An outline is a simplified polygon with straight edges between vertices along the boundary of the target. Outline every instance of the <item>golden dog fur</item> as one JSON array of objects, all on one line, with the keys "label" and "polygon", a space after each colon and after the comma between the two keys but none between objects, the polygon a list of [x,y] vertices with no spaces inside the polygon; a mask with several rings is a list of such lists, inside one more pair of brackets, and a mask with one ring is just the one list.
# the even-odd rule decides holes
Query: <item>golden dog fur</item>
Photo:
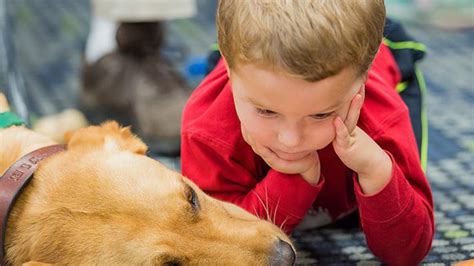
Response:
[{"label": "golden dog fur", "polygon": [[[261,220],[234,205],[215,200],[205,194],[187,178],[144,155],[147,149],[144,143],[126,128],[121,128],[116,122],[108,122],[100,126],[91,126],[67,135],[68,150],[54,155],[41,162],[31,181],[18,198],[9,217],[6,236],[6,256],[11,265],[44,265],[43,263],[63,265],[184,265],[192,264],[261,265],[272,264],[275,243],[280,239],[291,242],[281,230],[269,222]],[[4,173],[10,165],[24,155],[36,149],[56,143],[24,127],[15,127],[0,130],[0,174]],[[8,110],[7,104],[0,93],[0,112]],[[197,197],[199,204],[193,204],[193,192]]]}]

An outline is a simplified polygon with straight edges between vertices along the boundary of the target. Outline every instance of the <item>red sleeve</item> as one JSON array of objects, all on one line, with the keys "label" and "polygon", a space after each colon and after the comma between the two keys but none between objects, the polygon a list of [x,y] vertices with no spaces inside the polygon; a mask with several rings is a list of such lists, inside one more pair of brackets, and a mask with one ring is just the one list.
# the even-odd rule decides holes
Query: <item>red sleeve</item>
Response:
[{"label": "red sleeve", "polygon": [[358,177],[354,176],[355,192],[359,207],[362,227],[367,239],[367,243],[372,252],[383,261],[391,265],[417,265],[429,252],[434,234],[434,222],[433,201],[430,187],[421,166],[414,136],[405,132],[412,132],[409,120],[403,117],[408,115],[405,110],[393,117],[400,117],[391,121],[391,125],[385,128],[383,135],[379,136],[374,136],[374,140],[385,150],[392,160],[393,167],[391,181],[380,191],[374,195],[367,196],[363,194],[361,189],[357,182]]},{"label": "red sleeve", "polygon": [[288,233],[300,222],[316,198],[324,183],[324,178],[315,186],[310,185],[299,175],[287,175],[271,169],[263,179],[259,181],[254,176],[255,170],[241,162],[245,161],[235,157],[230,148],[214,139],[209,138],[199,133],[184,132],[182,139],[182,174],[197,184],[207,194],[218,199],[233,203],[261,218],[271,221]]}]

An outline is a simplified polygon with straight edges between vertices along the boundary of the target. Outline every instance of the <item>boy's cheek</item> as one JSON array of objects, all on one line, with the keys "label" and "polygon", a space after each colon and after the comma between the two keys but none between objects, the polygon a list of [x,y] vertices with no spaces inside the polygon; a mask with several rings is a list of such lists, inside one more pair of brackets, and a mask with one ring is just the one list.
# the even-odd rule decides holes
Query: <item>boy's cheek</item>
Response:
[{"label": "boy's cheek", "polygon": [[243,129],[243,130],[247,131],[245,132],[253,141],[258,143],[259,144],[265,145],[266,144],[262,142],[266,140],[272,141],[268,139],[271,138],[271,131],[261,120],[259,123],[258,119],[251,117],[243,116],[241,120],[241,122]]},{"label": "boy's cheek", "polygon": [[333,118],[332,122],[334,123],[334,119],[338,116],[341,117],[342,121],[345,121],[346,117],[347,118],[350,107],[350,103],[346,103],[338,112],[335,113],[338,115],[333,117]]},{"label": "boy's cheek", "polygon": [[332,143],[336,136],[336,132],[334,127],[332,124],[332,120],[330,125],[329,122],[323,133],[319,136],[319,140],[321,140],[315,145],[317,145],[316,150],[320,150],[324,148],[328,145]]},{"label": "boy's cheek", "polygon": [[307,143],[308,149],[315,150],[320,150],[324,148],[331,143],[335,139],[336,135],[336,131],[334,125],[334,119],[338,116],[333,116],[320,123],[319,123],[309,130],[306,136]]},{"label": "boy's cheek", "polygon": [[268,142],[272,142],[272,135],[268,129],[264,128],[261,126],[250,126],[252,127],[247,127],[247,133],[252,139],[254,141],[259,144],[264,146],[268,146]]}]

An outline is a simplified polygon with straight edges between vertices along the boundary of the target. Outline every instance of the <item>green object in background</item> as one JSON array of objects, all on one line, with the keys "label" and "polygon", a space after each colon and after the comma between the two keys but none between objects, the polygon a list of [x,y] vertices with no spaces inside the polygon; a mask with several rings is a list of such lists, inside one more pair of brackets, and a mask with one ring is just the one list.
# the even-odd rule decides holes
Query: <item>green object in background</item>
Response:
[{"label": "green object in background", "polygon": [[4,113],[0,113],[0,128],[7,128],[11,126],[17,126],[26,124],[24,122],[24,121],[14,114],[15,113],[9,112],[2,112]]},{"label": "green object in background", "polygon": [[445,233],[445,237],[450,238],[464,238],[468,236],[469,236],[469,232],[462,230],[451,230],[453,231],[448,231]]},{"label": "green object in background", "polygon": [[465,148],[467,148],[470,152],[474,152],[474,140],[466,140],[465,142],[464,140],[464,144],[463,142]]}]

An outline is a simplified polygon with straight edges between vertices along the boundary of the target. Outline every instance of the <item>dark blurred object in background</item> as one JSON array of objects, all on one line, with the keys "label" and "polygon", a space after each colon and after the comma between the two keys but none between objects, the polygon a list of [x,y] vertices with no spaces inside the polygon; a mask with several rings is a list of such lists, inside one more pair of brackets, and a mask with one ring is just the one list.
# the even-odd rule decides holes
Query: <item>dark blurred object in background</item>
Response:
[{"label": "dark blurred object in background", "polygon": [[85,52],[86,57],[83,67],[81,98],[82,108],[90,118],[97,118],[93,122],[97,123],[107,119],[114,119],[125,125],[132,125],[132,129],[145,140],[151,150],[159,154],[178,157],[180,144],[180,124],[182,110],[191,91],[191,87],[172,61],[166,59],[162,54],[166,32],[165,20],[188,17],[192,16],[195,12],[195,5],[194,0],[144,0],[140,1],[130,0],[119,0],[112,2],[105,0],[93,0],[94,13],[92,19],[91,30]]}]

